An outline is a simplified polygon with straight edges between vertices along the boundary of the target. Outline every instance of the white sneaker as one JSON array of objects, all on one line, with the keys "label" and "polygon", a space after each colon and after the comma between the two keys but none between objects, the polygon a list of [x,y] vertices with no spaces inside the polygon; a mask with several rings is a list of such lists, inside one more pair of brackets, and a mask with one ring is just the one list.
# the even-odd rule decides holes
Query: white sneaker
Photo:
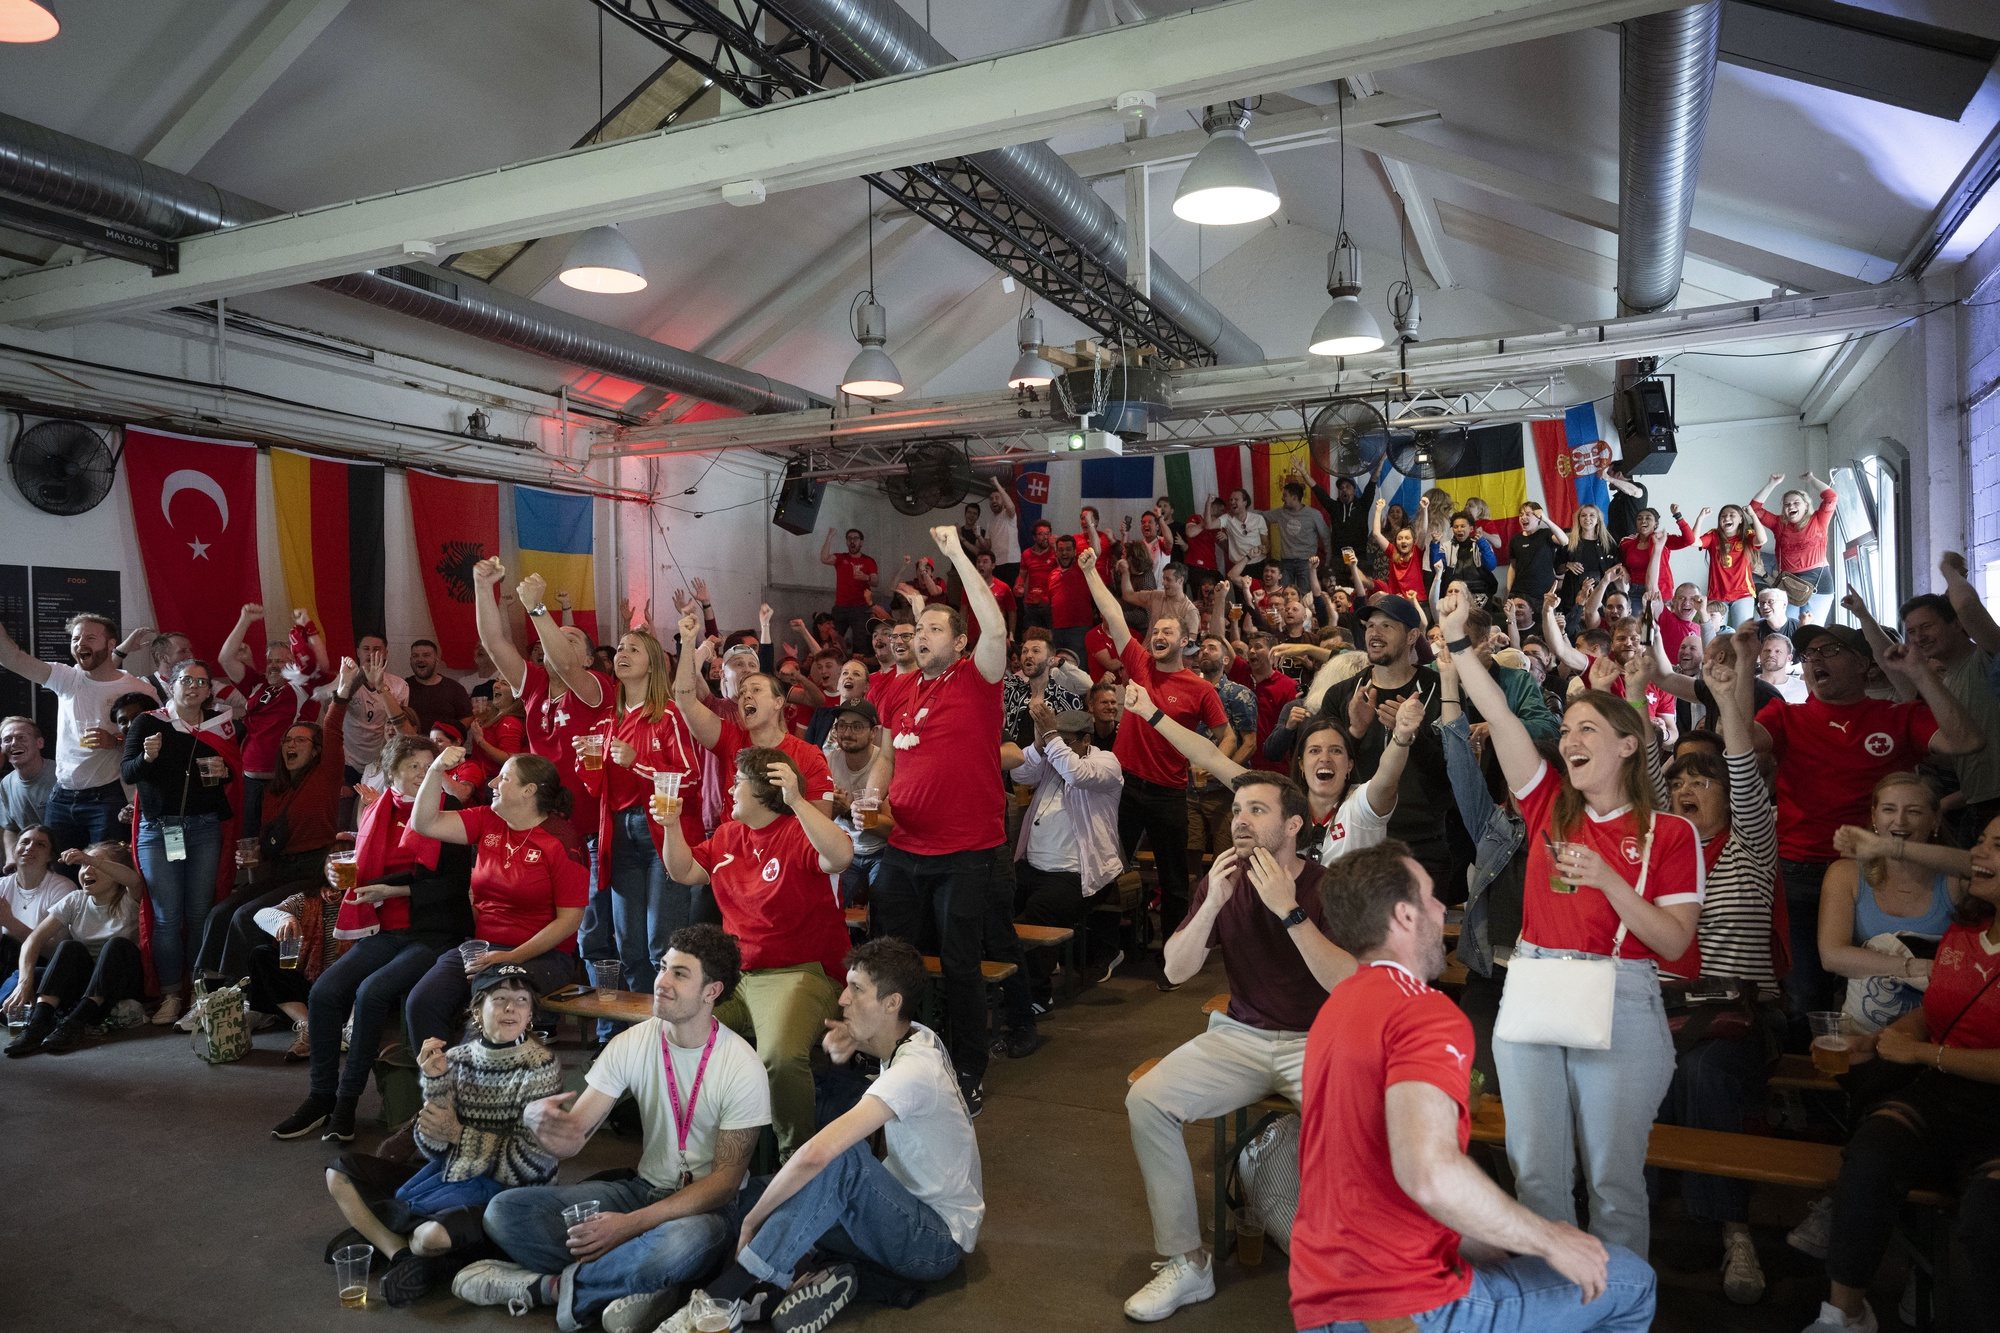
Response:
[{"label": "white sneaker", "polygon": [[633,1294],[618,1299],[606,1307],[598,1318],[603,1333],[648,1333],[659,1325],[668,1312],[667,1307],[671,1298],[669,1290]]},{"label": "white sneaker", "polygon": [[1124,1304],[1125,1317],[1138,1322],[1155,1322],[1165,1319],[1184,1306],[1212,1298],[1216,1294],[1212,1264],[1196,1264],[1182,1255],[1153,1265],[1156,1275]]},{"label": "white sneaker", "polygon": [[[196,1031],[207,1008],[206,996],[197,998],[173,1024],[175,1029],[184,1033],[192,1033]],[[154,1021],[161,1021],[157,1016]]]},{"label": "white sneaker", "polygon": [[1813,1202],[1805,1219],[1788,1233],[1786,1239],[1790,1247],[1815,1259],[1825,1260],[1830,1237],[1833,1203],[1831,1197],[1821,1197]]},{"label": "white sneaker", "polygon": [[1918,1315],[1918,1286],[1916,1274],[1912,1273],[1907,1280],[1898,1307],[1898,1318],[1905,1327],[1913,1329],[1919,1326]]},{"label": "white sneaker", "polygon": [[495,1260],[481,1260],[468,1265],[455,1276],[451,1289],[454,1296],[471,1304],[487,1306],[505,1306],[511,1315],[525,1314],[532,1305],[532,1294],[542,1276],[518,1264]]},{"label": "white sneaker", "polygon": [[726,1316],[728,1333],[740,1333],[747,1312],[746,1302],[714,1299],[701,1290],[695,1290],[690,1295],[686,1304],[658,1327],[655,1333],[697,1333],[697,1320],[701,1319],[712,1326],[714,1321],[707,1316],[718,1315]]},{"label": "white sneaker", "polygon": [[1751,1236],[1743,1231],[1725,1235],[1725,1253],[1722,1266],[1722,1285],[1724,1293],[1731,1302],[1741,1305],[1753,1305],[1760,1301],[1765,1291],[1766,1283]]},{"label": "white sneaker", "polygon": [[182,1004],[178,994],[169,994],[163,1001],[150,1020],[153,1025],[162,1026],[174,1025],[182,1013]]},{"label": "white sneaker", "polygon": [[1862,1313],[1858,1318],[1850,1320],[1836,1307],[1830,1303],[1822,1302],[1818,1319],[1806,1328],[1802,1333],[1878,1333],[1879,1324],[1871,1308],[1864,1302]]}]

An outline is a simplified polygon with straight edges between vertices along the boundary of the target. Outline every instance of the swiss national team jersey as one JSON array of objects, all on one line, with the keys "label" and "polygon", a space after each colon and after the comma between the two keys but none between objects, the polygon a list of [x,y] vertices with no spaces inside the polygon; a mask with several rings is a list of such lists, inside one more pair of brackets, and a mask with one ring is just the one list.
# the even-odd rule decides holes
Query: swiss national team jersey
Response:
[{"label": "swiss national team jersey", "polygon": [[[1648,683],[1645,688],[1648,715],[1653,717],[1670,716],[1676,712],[1676,697],[1654,684]],[[1620,674],[1615,675],[1611,682],[1609,692],[1620,698],[1626,698],[1626,683],[1621,669]],[[1589,679],[1591,669],[1601,659],[1597,656],[1587,655],[1588,660],[1584,675],[1585,681]]]},{"label": "swiss national team jersey", "polygon": [[311,722],[316,719],[319,705],[311,699],[308,691],[284,679],[274,686],[266,680],[257,680],[252,687],[242,692],[247,707],[243,722],[242,764],[245,774],[273,774],[280,761],[280,747],[285,733],[296,722]]},{"label": "swiss national team jersey", "polygon": [[1041,551],[1030,546],[1021,553],[1019,581],[1024,602],[1034,604],[1047,604],[1049,600],[1049,580],[1051,572],[1056,568],[1056,556],[1054,550]]},{"label": "swiss national team jersey", "polygon": [[[1156,705],[1169,717],[1192,730],[1204,733],[1226,724],[1226,717],[1217,690],[1197,673],[1186,669],[1161,673],[1137,636],[1130,637],[1120,657],[1131,681],[1147,686]],[[1190,775],[1186,759],[1162,738],[1144,718],[1128,713],[1118,731],[1112,751],[1127,774],[1161,786],[1185,787]]]},{"label": "swiss national team jersey", "polygon": [[1094,602],[1084,574],[1080,567],[1072,564],[1066,567],[1057,566],[1049,570],[1046,581],[1051,609],[1051,624],[1055,629],[1078,628],[1090,625],[1096,617]]},{"label": "swiss national team jersey", "polygon": [[1756,720],[1771,736],[1775,761],[1780,857],[1803,862],[1830,862],[1838,857],[1832,846],[1832,835],[1841,825],[1869,826],[1868,812],[1874,784],[1887,774],[1914,770],[1926,759],[1937,725],[1927,705],[1920,702],[1900,703],[1866,698],[1850,704],[1826,704],[1810,696],[1803,704],[1771,703],[1758,712]]},{"label": "swiss national team jersey", "polygon": [[[832,800],[834,785],[823,752],[786,730],[780,737],[776,748],[792,758],[799,770],[801,792],[812,802]],[[740,751],[753,745],[748,732],[736,721],[725,717],[720,719],[720,731],[714,751],[722,776],[725,791],[736,782],[736,759]],[[723,802],[726,813],[729,802]]]},{"label": "swiss national team jersey", "polygon": [[870,556],[839,553],[833,557],[836,576],[835,605],[842,607],[859,607],[868,605],[869,591],[867,576],[877,574],[877,563]]},{"label": "swiss national team jersey", "polygon": [[[527,830],[514,830],[489,807],[474,807],[458,812],[476,859],[469,882],[476,934],[500,949],[511,949],[529,940],[553,921],[557,911],[567,908],[582,909],[588,905],[589,874],[581,842],[568,822],[556,817]],[[577,944],[572,932],[554,946],[558,951],[574,953]]]},{"label": "swiss national team jersey", "polygon": [[1692,978],[1700,972],[1699,944],[1693,942],[1679,959],[1663,959],[1630,932],[1614,944],[1621,919],[1603,894],[1583,886],[1570,893],[1558,893],[1551,888],[1556,876],[1542,832],[1555,841],[1580,841],[1592,848],[1656,906],[1702,902],[1706,868],[1698,836],[1688,819],[1663,813],[1653,814],[1650,856],[1642,868],[1646,837],[1629,806],[1604,817],[1585,810],[1577,828],[1565,834],[1550,826],[1555,803],[1564,786],[1561,774],[1544,762],[1531,782],[1516,794],[1529,835],[1521,939],[1543,948],[1613,956],[1628,959],[1653,959],[1669,975]]},{"label": "swiss national team jersey", "polygon": [[606,727],[618,686],[604,673],[593,671],[600,688],[600,704],[593,709],[568,690],[558,698],[551,696],[551,680],[544,666],[526,661],[519,697],[523,705],[529,752],[546,758],[555,764],[566,788],[571,791],[574,804],[571,818],[576,827],[594,834],[598,827],[598,799],[585,790],[578,776],[578,761],[572,742],[576,736]]},{"label": "swiss national team jersey", "polygon": [[920,673],[916,671],[905,673],[895,668],[874,672],[868,678],[867,695],[869,702],[875,706],[879,718],[887,721],[893,717],[902,693],[909,684],[919,678]]},{"label": "swiss national team jersey", "polygon": [[1412,1201],[1395,1180],[1384,1101],[1389,1088],[1407,1083],[1429,1083],[1457,1105],[1457,1150],[1463,1154],[1470,1140],[1469,1077],[1475,1048],[1471,1024],[1452,1001],[1395,964],[1379,962],[1361,968],[1336,986],[1309,1029],[1304,1064],[1299,1158],[1315,1166],[1302,1174],[1291,1245],[1289,1282],[1294,1325],[1303,1330],[1338,1321],[1398,1320],[1456,1301],[1470,1289],[1471,1271],[1459,1256],[1459,1237]]},{"label": "swiss national team jersey", "polygon": [[1388,575],[1380,586],[1383,591],[1394,594],[1409,596],[1421,601],[1427,598],[1427,587],[1420,549],[1413,547],[1407,560],[1399,560],[1394,547],[1384,553]]},{"label": "swiss national team jersey", "polygon": [[894,848],[920,856],[992,849],[1005,841],[1004,801],[999,759],[1003,685],[987,680],[970,658],[961,658],[934,680],[918,675],[897,695],[894,716],[885,717],[893,750],[894,769],[888,798],[896,821],[888,839]]},{"label": "swiss national team jersey", "polygon": [[831,979],[844,979],[843,961],[851,945],[842,911],[835,898],[832,878],[820,868],[819,855],[796,817],[787,815],[758,830],[731,819],[720,825],[710,840],[691,847],[692,858],[706,871],[727,932],[738,938],[744,970],[790,967],[818,961]]},{"label": "swiss national team jersey", "polygon": [[[701,793],[703,754],[678,708],[669,702],[658,722],[648,720],[643,709],[629,709],[610,731],[610,737],[633,747],[636,755],[630,767],[616,763],[608,753],[602,767],[596,770],[578,769],[577,781],[601,807],[600,823],[588,829],[599,837],[599,855],[604,874],[609,872],[613,815],[634,807],[649,810],[655,772],[682,774],[683,782],[682,830],[691,844],[704,836]],[[649,828],[656,848],[663,844],[664,834],[649,817]]]},{"label": "swiss national team jersey", "polygon": [[2000,984],[1987,985],[2000,970],[2000,946],[1988,942],[1986,925],[1953,924],[1937,946],[1934,965],[1922,1003],[1926,1025],[1932,1040],[1957,1049],[2000,1050]]}]

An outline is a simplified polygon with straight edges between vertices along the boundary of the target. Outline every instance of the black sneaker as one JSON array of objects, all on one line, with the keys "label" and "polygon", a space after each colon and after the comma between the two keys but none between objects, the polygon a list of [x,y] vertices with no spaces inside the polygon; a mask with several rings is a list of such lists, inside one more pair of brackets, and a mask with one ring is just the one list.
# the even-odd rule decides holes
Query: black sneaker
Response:
[{"label": "black sneaker", "polygon": [[983,1081],[960,1077],[960,1087],[969,1118],[976,1119],[983,1109]]},{"label": "black sneaker", "polygon": [[1053,1000],[1036,1000],[1031,1002],[1031,1012],[1037,1018],[1045,1017],[1053,1011]]},{"label": "black sneaker", "polygon": [[771,1313],[771,1324],[776,1333],[821,1333],[857,1294],[859,1281],[853,1264],[842,1263],[804,1275],[790,1290]]},{"label": "black sneaker", "polygon": [[1002,1043],[1005,1055],[1011,1059],[1022,1059],[1031,1055],[1045,1044],[1048,1038],[1033,1028],[1014,1028],[1007,1033]]},{"label": "black sneaker", "polygon": [[391,1307],[408,1306],[428,1294],[449,1271],[450,1265],[445,1255],[421,1256],[408,1249],[396,1254],[383,1275],[380,1288],[383,1299]]},{"label": "black sneaker", "polygon": [[39,1051],[44,1041],[57,1025],[55,1016],[49,1006],[38,1003],[34,1008],[29,1022],[14,1041],[5,1047],[4,1054],[10,1058],[21,1058]]},{"label": "black sneaker", "polygon": [[324,1125],[333,1106],[333,1099],[310,1095],[293,1114],[272,1129],[271,1133],[274,1138],[282,1140],[292,1140],[307,1137]]},{"label": "black sneaker", "polygon": [[56,1024],[52,1031],[42,1040],[40,1048],[42,1052],[56,1054],[66,1053],[73,1050],[83,1041],[85,1025],[81,1018],[73,1013]]},{"label": "black sneaker", "polygon": [[350,1143],[354,1140],[357,1102],[345,1100],[336,1100],[326,1118],[322,1140],[327,1142]]}]

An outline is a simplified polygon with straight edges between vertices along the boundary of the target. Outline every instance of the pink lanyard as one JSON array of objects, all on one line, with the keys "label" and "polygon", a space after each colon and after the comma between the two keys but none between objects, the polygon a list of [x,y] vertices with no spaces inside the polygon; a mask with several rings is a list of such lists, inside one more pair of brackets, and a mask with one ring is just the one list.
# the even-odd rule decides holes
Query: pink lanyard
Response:
[{"label": "pink lanyard", "polygon": [[689,1178],[685,1157],[693,1113],[707,1065],[719,1033],[719,1021],[711,1019],[711,1031],[703,1048],[685,1110],[681,1103],[677,1077],[673,1066],[666,1025],[661,1027],[661,1043],[671,1107],[674,1115],[678,1150],[682,1160],[683,1183]]}]

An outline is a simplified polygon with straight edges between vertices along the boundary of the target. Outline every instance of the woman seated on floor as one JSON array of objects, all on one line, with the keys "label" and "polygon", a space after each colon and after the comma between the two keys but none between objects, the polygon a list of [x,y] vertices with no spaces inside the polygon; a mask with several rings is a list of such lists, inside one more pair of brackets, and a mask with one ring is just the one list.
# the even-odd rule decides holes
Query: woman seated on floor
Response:
[{"label": "woman seated on floor", "polygon": [[[102,1024],[115,1005],[140,999],[145,987],[143,963],[138,946],[139,909],[134,890],[140,884],[130,849],[123,843],[101,842],[82,850],[64,851],[61,862],[78,867],[78,887],[55,902],[22,946],[18,971],[22,980],[6,1007],[10,1019],[28,1011],[31,994],[35,1000],[24,1032],[4,1050],[8,1057],[18,1058],[39,1052],[60,1053],[75,1049],[89,1028]],[[28,984],[45,958],[47,962],[35,984]]]},{"label": "woman seated on floor", "polygon": [[[347,952],[350,941],[336,937],[336,925],[343,892],[325,878],[275,905],[256,911],[255,926],[265,941],[250,952],[247,968],[249,981],[247,1004],[251,1015],[283,1016],[293,1021],[294,1041],[283,1057],[288,1064],[306,1060],[311,1054],[308,1001],[312,984]],[[289,940],[296,951],[286,949]]]},{"label": "woman seated on floor", "polygon": [[11,996],[20,949],[52,905],[75,888],[75,883],[53,869],[53,840],[44,826],[32,823],[21,829],[15,841],[15,870],[0,877],[0,1001]]},{"label": "woman seated on floor", "polygon": [[2000,1298],[2000,1056],[2000,916],[2000,818],[1984,827],[1970,854],[1970,893],[1938,947],[1921,1004],[1878,1033],[1857,1035],[1850,1042],[1856,1064],[1847,1081],[1862,1116],[1846,1148],[1835,1193],[1826,1263],[1832,1291],[1807,1333],[1876,1329],[1877,1320],[1864,1297],[1890,1244],[1906,1195],[1912,1186],[1942,1180],[1959,1190],[1954,1237],[1963,1257],[1950,1265],[1950,1307],[1962,1327],[1986,1327]]},{"label": "woman seated on floor", "polygon": [[390,1262],[380,1288],[387,1304],[400,1307],[418,1299],[463,1262],[485,1238],[481,1219],[487,1202],[503,1189],[548,1184],[555,1177],[557,1160],[521,1122],[527,1103],[562,1092],[562,1073],[556,1057],[529,1034],[538,989],[527,967],[504,964],[483,970],[472,982],[476,1038],[449,1050],[436,1037],[425,1041],[418,1057],[425,1102],[413,1129],[425,1162],[418,1169],[371,1155],[344,1153],[326,1172],[328,1190],[351,1227],[329,1243],[328,1254],[359,1240]]}]

